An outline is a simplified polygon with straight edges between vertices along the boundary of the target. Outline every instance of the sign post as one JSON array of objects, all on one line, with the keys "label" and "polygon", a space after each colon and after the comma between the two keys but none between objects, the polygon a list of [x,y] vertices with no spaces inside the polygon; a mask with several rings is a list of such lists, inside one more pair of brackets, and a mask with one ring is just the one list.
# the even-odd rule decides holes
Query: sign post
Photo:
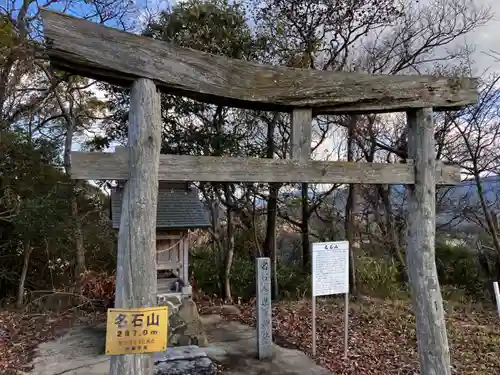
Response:
[{"label": "sign post", "polygon": [[316,297],[338,294],[345,294],[344,336],[344,358],[347,359],[348,349],[348,314],[349,292],[349,241],[337,241],[335,242],[329,242],[313,243],[312,250],[312,355],[316,358]]},{"label": "sign post", "polygon": [[500,317],[500,294],[499,283],[497,282],[495,282],[493,283],[495,296],[496,299],[497,309],[499,317]]}]

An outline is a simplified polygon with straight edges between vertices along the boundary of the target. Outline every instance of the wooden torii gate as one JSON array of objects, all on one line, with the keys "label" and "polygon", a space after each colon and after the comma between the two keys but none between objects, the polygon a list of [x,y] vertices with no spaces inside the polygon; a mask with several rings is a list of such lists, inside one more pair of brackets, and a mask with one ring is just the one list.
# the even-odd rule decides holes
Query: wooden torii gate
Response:
[{"label": "wooden torii gate", "polygon": [[[422,375],[450,375],[451,369],[442,299],[434,259],[435,224],[435,184],[457,184],[460,180],[459,168],[436,163],[433,133],[433,111],[453,110],[477,101],[477,83],[475,79],[428,76],[397,76],[317,71],[269,66],[207,54],[109,28],[59,13],[43,10],[42,14],[49,56],[53,65],[69,72],[123,86],[132,87],[128,129],[128,154],[72,152],[72,179],[113,179],[126,180],[118,244],[116,307],[146,307],[156,305],[155,229],[158,181],[283,182],[390,184],[409,184],[408,199],[407,259],[414,311],[416,316],[418,348]],[[158,90],[207,102],[245,108],[291,112],[291,160],[173,155],[160,155],[161,135],[161,110]],[[310,161],[311,127],[313,116],[321,114],[350,114],[391,112],[402,111],[407,112],[409,164],[387,164]],[[153,365],[151,355],[125,355],[112,357],[111,372],[115,375],[151,375]]]}]

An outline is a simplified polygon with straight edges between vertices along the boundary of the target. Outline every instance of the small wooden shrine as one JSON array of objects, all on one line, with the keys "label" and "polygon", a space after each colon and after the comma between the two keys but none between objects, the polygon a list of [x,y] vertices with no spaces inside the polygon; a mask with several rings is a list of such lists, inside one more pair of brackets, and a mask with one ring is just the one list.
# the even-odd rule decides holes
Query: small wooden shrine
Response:
[{"label": "small wooden shrine", "polygon": [[[198,190],[186,182],[172,182],[160,181],[159,184],[156,225],[156,247],[157,295],[174,294],[191,295],[191,290],[189,279],[189,242],[188,238],[190,230],[201,229],[211,227],[208,211],[200,200]],[[111,197],[111,219],[113,228],[119,230],[123,196],[123,184],[119,183],[117,187],[112,190]]]}]

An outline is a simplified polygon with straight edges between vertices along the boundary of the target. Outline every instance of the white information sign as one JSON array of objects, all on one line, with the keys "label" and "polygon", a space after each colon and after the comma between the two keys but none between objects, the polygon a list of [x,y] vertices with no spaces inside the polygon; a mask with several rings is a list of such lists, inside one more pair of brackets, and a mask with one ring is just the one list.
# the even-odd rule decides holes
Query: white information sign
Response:
[{"label": "white information sign", "polygon": [[345,294],[344,332],[344,358],[348,359],[348,328],[349,314],[348,310],[349,300],[349,241],[336,241],[332,242],[313,243],[312,250],[312,354],[314,359],[316,355],[316,297],[337,294]]},{"label": "white information sign", "polygon": [[335,242],[329,242],[313,243],[312,250],[312,290],[313,296],[322,296],[338,294],[345,294],[349,293],[349,241],[337,241]]}]

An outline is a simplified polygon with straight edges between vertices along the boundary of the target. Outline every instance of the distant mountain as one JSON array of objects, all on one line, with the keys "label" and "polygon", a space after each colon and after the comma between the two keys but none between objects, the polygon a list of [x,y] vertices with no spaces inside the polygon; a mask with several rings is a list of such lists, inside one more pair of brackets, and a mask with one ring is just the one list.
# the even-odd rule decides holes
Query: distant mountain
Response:
[{"label": "distant mountain", "polygon": [[[480,228],[475,223],[465,218],[463,214],[465,209],[469,209],[474,212],[481,213],[478,191],[474,180],[466,180],[455,186],[439,188],[437,207],[436,224],[439,226],[447,226],[462,230],[469,230],[474,231]],[[483,190],[488,206],[492,208],[494,212],[500,212],[500,176],[494,176],[482,177],[481,181]],[[405,210],[406,206],[405,197],[405,185],[391,185],[391,199],[394,210]],[[343,213],[347,198],[347,189],[337,189],[330,196],[326,198],[327,203],[333,206],[338,212]],[[290,191],[280,193],[281,198],[297,197],[301,198],[301,191],[298,189]],[[309,200],[313,200],[315,196],[315,192],[311,190],[308,193]],[[264,206],[266,201],[259,202]]]}]

